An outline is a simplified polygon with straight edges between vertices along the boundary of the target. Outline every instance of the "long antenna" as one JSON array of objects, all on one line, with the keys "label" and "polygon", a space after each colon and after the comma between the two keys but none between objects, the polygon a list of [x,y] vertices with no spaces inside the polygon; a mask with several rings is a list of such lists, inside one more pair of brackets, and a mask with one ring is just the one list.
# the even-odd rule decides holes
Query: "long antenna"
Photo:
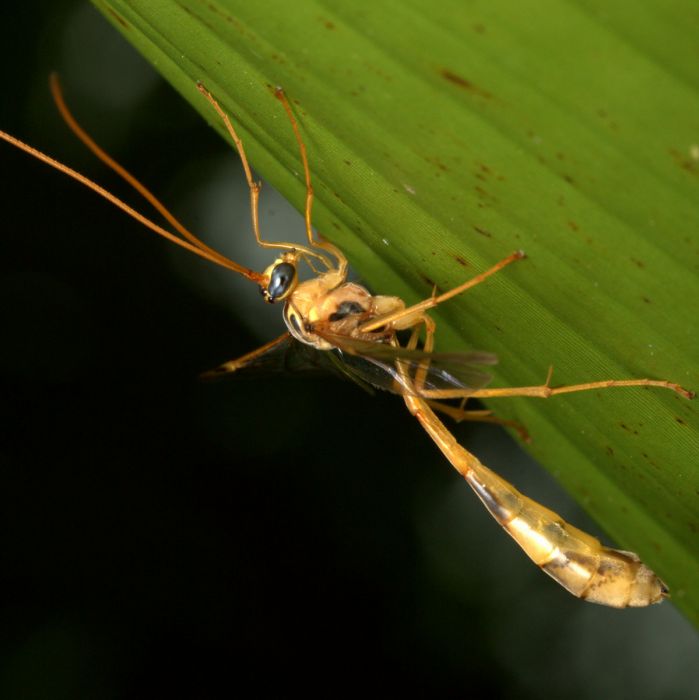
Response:
[{"label": "long antenna", "polygon": [[177,245],[207,260],[238,273],[259,284],[263,282],[263,276],[259,273],[236,263],[207,246],[181,224],[177,220],[152,193],[99,147],[79,125],[68,110],[62,97],[57,76],[53,73],[50,80],[53,95],[61,114],[69,126],[97,157],[104,162],[130,184],[152,204],[187,240],[181,238],[163,228],[84,175],[5,132],[0,130],[1,139],[77,181],[92,190],[142,224],[157,234]]}]

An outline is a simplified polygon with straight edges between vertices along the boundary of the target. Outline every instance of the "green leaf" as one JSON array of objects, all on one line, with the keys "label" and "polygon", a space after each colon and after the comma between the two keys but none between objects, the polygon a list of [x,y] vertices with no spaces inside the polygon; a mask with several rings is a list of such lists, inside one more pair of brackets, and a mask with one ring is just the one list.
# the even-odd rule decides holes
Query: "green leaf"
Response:
[{"label": "green leaf", "polygon": [[[436,311],[439,349],[479,348],[501,356],[495,386],[540,384],[553,364],[555,384],[646,376],[672,380],[697,390],[699,270],[699,64],[695,58],[699,16],[689,0],[628,5],[597,0],[486,3],[394,1],[347,3],[339,0],[253,3],[236,0],[96,0],[96,4],[114,24],[219,131],[224,128],[194,86],[201,79],[236,121],[254,168],[302,209],[304,189],[296,143],[271,88],[283,84],[294,104],[308,148],[317,199],[313,223],[347,253],[353,266],[373,289],[415,301],[430,295],[434,283],[444,291],[521,247],[529,257]],[[618,543],[636,552],[669,583],[674,601],[695,623],[699,621],[699,450],[697,406],[666,390],[618,389],[555,398],[491,401],[498,414],[524,422],[534,438],[530,450],[570,490]]]}]

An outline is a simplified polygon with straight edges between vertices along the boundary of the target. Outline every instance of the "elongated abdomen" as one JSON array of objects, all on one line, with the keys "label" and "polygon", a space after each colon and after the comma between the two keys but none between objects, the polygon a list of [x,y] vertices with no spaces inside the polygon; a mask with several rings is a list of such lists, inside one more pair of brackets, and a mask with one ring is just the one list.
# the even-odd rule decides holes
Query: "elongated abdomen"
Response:
[{"label": "elongated abdomen", "polygon": [[667,587],[635,554],[605,547],[594,537],[569,524],[559,515],[520,493],[515,487],[482,464],[476,457],[461,446],[421,397],[405,394],[404,399],[410,411],[418,420],[453,466],[466,480],[492,515],[536,564],[573,595],[592,602],[619,608],[630,607],[641,607],[660,602],[668,593]]},{"label": "elongated abdomen", "polygon": [[589,601],[614,607],[643,607],[661,601],[667,594],[667,587],[634,553],[605,547],[595,538],[568,523],[559,515],[520,493],[516,488],[483,465],[470,465],[470,470],[464,476],[491,514],[514,539],[532,560],[572,594]]}]

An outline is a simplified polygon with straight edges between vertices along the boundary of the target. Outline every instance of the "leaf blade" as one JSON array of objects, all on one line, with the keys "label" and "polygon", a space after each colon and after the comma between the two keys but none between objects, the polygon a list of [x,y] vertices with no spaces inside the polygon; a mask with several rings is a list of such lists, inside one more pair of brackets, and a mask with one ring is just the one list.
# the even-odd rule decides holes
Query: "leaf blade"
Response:
[{"label": "leaf blade", "polygon": [[[432,282],[446,290],[518,247],[527,249],[528,261],[439,310],[439,350],[484,347],[500,355],[499,384],[539,384],[551,362],[561,383],[647,375],[697,386],[697,335],[691,301],[699,297],[697,237],[699,170],[692,146],[699,109],[698,77],[684,61],[690,31],[679,32],[676,52],[666,38],[677,26],[672,13],[657,2],[629,21],[593,2],[539,4],[536,23],[516,15],[532,8],[501,2],[464,10],[462,3],[443,3],[427,12],[420,3],[379,3],[357,6],[333,2],[307,2],[290,11],[282,4],[171,2],[96,2],[139,47],[217,128],[221,128],[194,89],[195,80],[202,78],[236,120],[255,167],[299,205],[304,198],[295,144],[269,88],[281,82],[294,101],[309,150],[318,203],[315,219],[321,230],[342,246],[365,279],[377,289],[413,300],[429,294]],[[699,444],[698,408],[668,394],[622,391],[560,400],[553,407],[519,399],[495,410],[524,422],[534,437],[533,451],[624,546],[637,549],[670,585],[680,606],[696,623],[699,619],[697,546],[699,475],[694,465]]]}]

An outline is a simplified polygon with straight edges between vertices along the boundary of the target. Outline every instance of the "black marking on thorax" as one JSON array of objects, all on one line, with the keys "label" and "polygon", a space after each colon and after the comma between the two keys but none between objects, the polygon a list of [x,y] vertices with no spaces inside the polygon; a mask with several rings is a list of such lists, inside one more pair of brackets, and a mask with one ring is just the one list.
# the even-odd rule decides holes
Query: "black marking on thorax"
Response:
[{"label": "black marking on thorax", "polygon": [[338,305],[337,310],[328,317],[329,322],[339,321],[351,315],[363,314],[366,310],[358,303],[354,301],[345,301]]}]

